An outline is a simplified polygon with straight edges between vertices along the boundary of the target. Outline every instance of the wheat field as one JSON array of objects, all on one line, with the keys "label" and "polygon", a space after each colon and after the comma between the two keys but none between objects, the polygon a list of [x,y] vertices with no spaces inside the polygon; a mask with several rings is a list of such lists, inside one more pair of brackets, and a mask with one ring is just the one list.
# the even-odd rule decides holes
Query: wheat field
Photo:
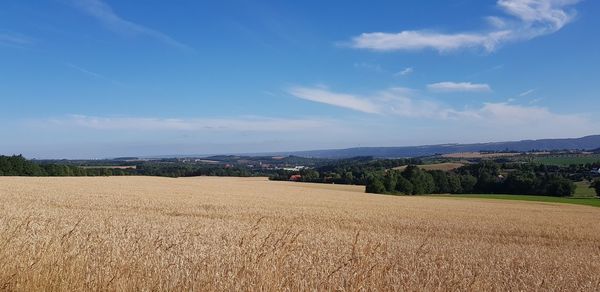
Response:
[{"label": "wheat field", "polygon": [[376,291],[468,290],[475,291],[514,290],[597,291],[600,287],[600,208],[581,206],[526,202],[429,197],[398,197],[364,194],[361,187],[270,182],[262,178],[158,178],[150,177],[30,178],[0,177],[0,289],[23,291],[86,291],[90,290],[127,291],[179,291],[183,290],[270,291],[338,290],[343,291],[371,290]]}]

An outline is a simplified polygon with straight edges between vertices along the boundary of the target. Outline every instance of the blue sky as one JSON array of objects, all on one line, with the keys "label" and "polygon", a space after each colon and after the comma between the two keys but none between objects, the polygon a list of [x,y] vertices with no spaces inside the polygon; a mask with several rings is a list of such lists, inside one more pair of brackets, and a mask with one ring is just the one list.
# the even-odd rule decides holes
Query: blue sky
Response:
[{"label": "blue sky", "polygon": [[600,65],[600,2],[591,0],[321,1],[169,1],[59,0],[31,1],[9,0],[0,4],[0,116],[0,154],[22,153],[31,158],[91,158],[127,155],[200,154],[283,151],[362,146],[391,146],[477,142],[580,136],[599,133],[596,113],[600,112],[598,69]]}]

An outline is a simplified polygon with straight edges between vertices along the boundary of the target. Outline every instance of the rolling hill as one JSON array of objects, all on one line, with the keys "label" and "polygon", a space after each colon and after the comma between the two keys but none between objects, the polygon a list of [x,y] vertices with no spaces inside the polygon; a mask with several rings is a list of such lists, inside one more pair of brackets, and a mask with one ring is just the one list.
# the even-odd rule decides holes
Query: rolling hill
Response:
[{"label": "rolling hill", "polygon": [[451,144],[397,147],[362,147],[341,149],[318,150],[291,152],[286,154],[304,157],[319,158],[346,158],[360,156],[371,156],[381,158],[389,158],[412,157],[426,156],[438,154],[447,154],[461,152],[494,151],[516,151],[521,152],[535,150],[543,151],[562,150],[590,150],[600,148],[600,135],[593,135],[580,138],[554,139],[528,140],[504,142],[465,144]]}]

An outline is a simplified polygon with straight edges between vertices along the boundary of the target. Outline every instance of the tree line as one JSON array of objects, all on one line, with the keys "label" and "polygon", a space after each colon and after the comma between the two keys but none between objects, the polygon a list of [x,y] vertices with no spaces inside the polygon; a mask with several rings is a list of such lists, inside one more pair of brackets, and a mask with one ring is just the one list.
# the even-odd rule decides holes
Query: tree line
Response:
[{"label": "tree line", "polygon": [[137,165],[135,169],[127,169],[111,168],[100,165],[96,167],[92,166],[84,167],[62,163],[40,163],[28,160],[21,155],[16,155],[12,156],[0,156],[0,176],[115,176],[132,175],[153,176],[176,177],[205,176],[226,176],[245,177],[262,175],[267,177],[273,173],[265,173],[253,171],[243,167],[236,166],[226,167],[222,165],[188,165],[173,163],[152,163],[150,162]]},{"label": "tree line", "polygon": [[417,195],[422,194],[506,194],[533,195],[562,196],[570,196],[575,193],[576,186],[573,182],[559,173],[543,171],[544,167],[533,165],[515,165],[510,169],[501,169],[499,164],[489,161],[484,161],[479,163],[464,166],[456,170],[447,172],[438,170],[430,171],[423,170],[414,165],[409,165],[404,171],[391,170],[371,175],[366,185],[366,191],[371,193]]},{"label": "tree line", "polygon": [[131,174],[130,171],[122,169],[96,168],[86,168],[70,165],[50,163],[36,163],[25,158],[21,155],[16,155],[12,156],[0,156],[0,176],[114,176]]}]

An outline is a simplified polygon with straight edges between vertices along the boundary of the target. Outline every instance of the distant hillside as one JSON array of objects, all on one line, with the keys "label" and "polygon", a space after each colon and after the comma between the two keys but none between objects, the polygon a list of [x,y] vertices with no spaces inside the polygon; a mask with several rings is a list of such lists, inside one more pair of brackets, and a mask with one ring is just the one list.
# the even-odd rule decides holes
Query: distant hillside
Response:
[{"label": "distant hillside", "polygon": [[438,154],[447,154],[461,152],[494,151],[505,151],[503,150],[522,152],[534,150],[546,151],[559,150],[591,150],[600,148],[600,135],[593,135],[580,138],[566,139],[550,139],[487,143],[467,144],[453,144],[400,147],[365,147],[342,149],[303,151],[288,153],[297,156],[316,158],[345,158],[361,156],[371,156],[381,158],[403,158],[424,156],[428,156]]}]

